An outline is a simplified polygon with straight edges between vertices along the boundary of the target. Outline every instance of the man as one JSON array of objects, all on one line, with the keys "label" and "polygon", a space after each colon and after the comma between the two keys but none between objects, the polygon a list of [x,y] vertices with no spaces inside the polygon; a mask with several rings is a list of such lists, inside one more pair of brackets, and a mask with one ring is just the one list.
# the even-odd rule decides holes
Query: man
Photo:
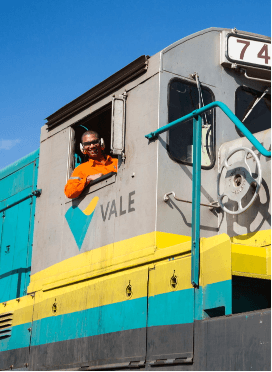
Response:
[{"label": "man", "polygon": [[65,187],[64,193],[67,197],[72,199],[77,197],[81,194],[85,187],[93,181],[106,174],[112,172],[117,172],[117,168],[118,160],[110,157],[109,155],[104,155],[100,142],[99,134],[93,131],[88,131],[83,134],[81,139],[83,147],[83,153],[89,157],[88,161],[79,165],[73,172]]}]

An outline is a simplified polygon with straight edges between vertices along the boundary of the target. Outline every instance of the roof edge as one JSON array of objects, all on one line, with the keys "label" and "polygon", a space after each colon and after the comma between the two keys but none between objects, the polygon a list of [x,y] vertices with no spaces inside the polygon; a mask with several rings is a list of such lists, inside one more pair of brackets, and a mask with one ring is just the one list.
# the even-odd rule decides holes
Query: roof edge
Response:
[{"label": "roof edge", "polygon": [[26,166],[36,160],[39,156],[39,148],[31,153],[20,159],[11,164],[0,170],[0,181],[4,178],[16,172],[22,168]]},{"label": "roof edge", "polygon": [[57,111],[46,118],[48,120],[47,125],[50,129],[54,127],[63,123],[63,122],[92,104],[100,100],[111,93],[115,91],[137,77],[143,74],[147,71],[148,59],[151,57],[143,55],[138,58],[120,70],[115,73],[92,88],[72,101],[61,108]]}]

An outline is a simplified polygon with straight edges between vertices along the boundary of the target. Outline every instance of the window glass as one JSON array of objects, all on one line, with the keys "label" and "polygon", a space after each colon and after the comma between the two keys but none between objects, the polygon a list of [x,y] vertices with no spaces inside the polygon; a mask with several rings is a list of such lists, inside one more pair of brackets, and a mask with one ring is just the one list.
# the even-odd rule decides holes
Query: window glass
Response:
[{"label": "window glass", "polygon": [[[169,85],[168,106],[168,117],[169,123],[180,118],[181,117],[190,113],[199,107],[199,93],[196,85],[177,79],[172,79]],[[193,118],[169,130],[168,135],[168,150],[170,157],[179,162],[186,164],[192,165],[193,159]],[[201,163],[203,168],[211,168],[213,165],[215,160],[214,151],[215,125],[214,108],[203,115],[203,123],[205,126],[202,130],[202,159]],[[211,103],[214,99],[213,93],[208,89],[201,86],[204,105]]]},{"label": "window glass", "polygon": [[[256,133],[270,128],[271,114],[271,94],[266,94],[253,108],[255,101],[262,96],[262,93],[248,88],[243,87],[239,87],[236,91],[235,100],[235,115],[239,118],[251,133]],[[240,136],[243,136],[242,132],[236,128],[237,131]],[[253,107],[252,112],[249,112],[252,107]],[[243,121],[245,117],[247,118]],[[246,117],[247,116],[245,115],[250,114]]]}]

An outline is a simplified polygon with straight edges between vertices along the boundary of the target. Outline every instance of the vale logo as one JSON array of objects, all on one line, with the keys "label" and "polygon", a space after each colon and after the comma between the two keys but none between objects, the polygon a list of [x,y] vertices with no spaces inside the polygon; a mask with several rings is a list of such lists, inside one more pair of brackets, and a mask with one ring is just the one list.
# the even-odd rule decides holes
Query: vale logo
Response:
[{"label": "vale logo", "polygon": [[93,217],[97,203],[98,203],[99,197],[94,197],[89,204],[86,209],[82,211],[76,206],[72,206],[66,211],[65,217],[67,221],[76,242],[79,249],[80,250],[82,246],[85,237],[89,226]]}]

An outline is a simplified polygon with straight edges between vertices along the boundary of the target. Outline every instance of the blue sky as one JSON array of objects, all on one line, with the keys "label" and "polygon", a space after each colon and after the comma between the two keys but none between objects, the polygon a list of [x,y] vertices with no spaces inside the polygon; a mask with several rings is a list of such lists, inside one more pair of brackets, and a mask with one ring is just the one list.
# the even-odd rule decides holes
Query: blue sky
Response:
[{"label": "blue sky", "polygon": [[66,104],[141,55],[153,55],[170,44],[190,34],[209,27],[223,27],[240,29],[270,36],[271,32],[270,17],[270,0],[258,2],[251,0],[229,0],[225,2],[216,0],[196,0],[192,2],[181,0],[110,1],[106,0],[95,1],[91,0],[8,0],[2,0],[0,16],[0,82],[0,169],[28,154],[39,147],[40,128],[45,124],[45,118]]}]

